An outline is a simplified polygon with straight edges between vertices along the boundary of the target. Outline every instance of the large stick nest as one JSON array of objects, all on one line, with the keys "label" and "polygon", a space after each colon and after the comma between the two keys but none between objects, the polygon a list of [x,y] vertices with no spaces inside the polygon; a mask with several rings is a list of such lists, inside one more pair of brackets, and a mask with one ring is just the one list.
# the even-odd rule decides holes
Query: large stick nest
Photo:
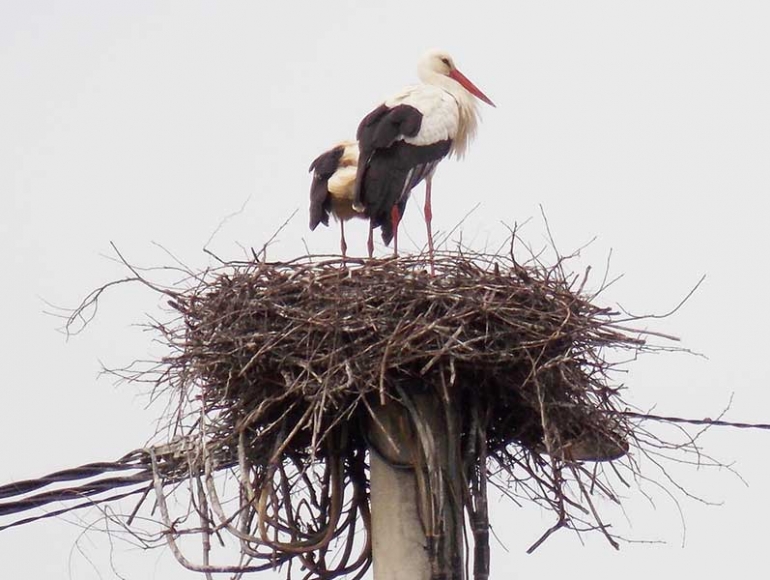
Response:
[{"label": "large stick nest", "polygon": [[[624,327],[628,316],[597,305],[584,288],[587,276],[566,275],[561,260],[549,267],[536,258],[517,264],[512,247],[509,255],[438,253],[432,274],[425,256],[370,261],[308,258],[278,264],[259,260],[226,263],[202,272],[184,271],[187,287],[159,287],[127,263],[133,275],[124,281],[140,281],[168,296],[177,318],[153,325],[171,353],[148,370],[128,378],[151,382],[174,397],[170,445],[141,450],[111,468],[137,471],[123,483],[113,481],[64,491],[87,498],[119,485],[146,483],[135,492],[154,493],[164,531],[157,537],[168,543],[181,563],[194,571],[243,574],[298,560],[307,577],[327,578],[353,573],[360,577],[371,563],[371,531],[368,468],[378,410],[390,406],[413,409],[415,397],[429,397],[448,419],[445,434],[461,467],[464,506],[475,538],[476,572],[481,579],[488,571],[487,478],[510,496],[530,499],[553,510],[557,522],[533,548],[559,527],[600,530],[615,545],[592,500],[597,494],[618,501],[603,473],[585,462],[612,461],[624,456],[638,436],[627,421],[619,388],[608,377],[613,368],[607,353],[628,349],[632,355],[648,348],[638,332]],[[239,555],[235,565],[215,565],[218,544],[231,537]],[[420,456],[406,466],[420,477],[435,467],[426,444]],[[201,538],[202,556],[197,564],[183,555],[185,538]],[[173,515],[167,497],[185,490],[189,511]],[[9,514],[41,502],[34,498],[0,506]],[[105,286],[89,296],[72,320],[94,307]],[[440,540],[445,530],[425,521],[426,537]],[[51,476],[58,481],[83,477],[79,470]],[[419,432],[420,415],[411,413],[411,433]],[[434,473],[425,479],[427,488],[439,484]],[[22,483],[35,490],[49,480]]]},{"label": "large stick nest", "polygon": [[360,263],[249,263],[222,274],[174,300],[172,305],[184,315],[184,325],[174,328],[167,337],[179,354],[167,360],[180,388],[194,388],[208,416],[216,416],[220,437],[248,432],[252,462],[269,462],[274,449],[308,458],[322,453],[321,440],[336,425],[360,418],[365,407],[397,396],[397,385],[428,385],[470,409],[469,401],[483,402],[488,409],[487,442],[492,453],[516,444],[530,451],[583,459],[612,459],[624,454],[626,426],[612,412],[618,403],[617,392],[606,383],[607,362],[602,357],[605,347],[637,349],[643,343],[613,325],[614,311],[593,305],[556,269],[545,272],[510,264],[449,254],[435,260],[436,275],[428,274],[423,260],[402,259]]},{"label": "large stick nest", "polygon": [[[425,257],[369,261],[234,262],[204,276],[186,292],[175,295],[170,305],[183,315],[179,324],[159,326],[175,354],[166,360],[162,380],[192,406],[195,422],[180,411],[178,425],[188,423],[188,434],[205,434],[202,449],[228,450],[237,466],[241,496],[237,509],[226,514],[212,484],[207,487],[215,513],[205,516],[223,526],[234,519],[248,560],[265,559],[271,566],[298,556],[310,575],[327,577],[366,569],[371,561],[366,447],[378,406],[395,401],[406,406],[411,393],[433,391],[436,405],[454,409],[459,417],[457,430],[446,435],[455,440],[464,469],[465,506],[473,523],[477,560],[486,559],[486,475],[497,474],[498,485],[546,504],[558,514],[557,527],[574,525],[575,510],[582,529],[605,529],[595,512],[566,499],[565,481],[583,478],[612,498],[613,494],[578,462],[613,460],[628,451],[629,426],[617,410],[622,406],[617,389],[608,382],[605,348],[640,350],[645,342],[618,325],[618,313],[593,304],[583,292],[584,277],[566,276],[560,265],[545,267],[537,259],[521,266],[510,256],[445,253],[435,258],[435,274],[429,274]],[[356,523],[363,521],[366,539],[356,538]],[[412,467],[419,473],[430,468],[430,459]],[[426,525],[428,538],[443,533]],[[584,515],[593,512],[594,524],[586,524]],[[343,556],[332,558],[335,545]]]}]

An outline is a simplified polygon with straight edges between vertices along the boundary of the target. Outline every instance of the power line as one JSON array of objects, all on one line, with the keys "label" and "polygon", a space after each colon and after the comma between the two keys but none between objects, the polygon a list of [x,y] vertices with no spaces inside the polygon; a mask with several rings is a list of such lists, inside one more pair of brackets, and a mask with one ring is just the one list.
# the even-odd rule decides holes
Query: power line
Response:
[{"label": "power line", "polygon": [[627,417],[665,422],[698,425],[731,427],[743,429],[751,429],[770,430],[770,424],[766,423],[756,423],[738,422],[707,418],[701,419],[697,419],[669,416],[665,416],[627,411],[616,412],[616,414]]}]

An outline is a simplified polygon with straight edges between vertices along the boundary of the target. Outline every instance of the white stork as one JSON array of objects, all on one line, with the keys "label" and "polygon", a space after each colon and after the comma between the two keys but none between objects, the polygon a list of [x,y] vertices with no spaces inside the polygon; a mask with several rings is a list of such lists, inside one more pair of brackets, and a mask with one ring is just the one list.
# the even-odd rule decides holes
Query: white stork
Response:
[{"label": "white stork", "polygon": [[[330,213],[339,221],[341,237],[340,244],[342,255],[346,257],[347,249],[344,230],[344,222],[353,218],[368,219],[366,214],[353,209],[354,190],[359,154],[359,149],[357,141],[344,141],[318,156],[311,164],[309,169],[313,174],[310,195],[310,229],[314,231],[320,222],[328,226]],[[369,257],[372,257],[372,230],[370,226]]]},{"label": "white stork", "polygon": [[358,166],[353,207],[357,211],[365,211],[370,218],[372,227],[380,227],[383,240],[386,245],[394,238],[394,252],[397,256],[397,229],[411,191],[416,185],[425,179],[426,191],[424,214],[427,230],[429,251],[432,259],[433,252],[431,194],[431,179],[438,163],[446,156],[452,154],[461,159],[475,133],[478,120],[475,97],[494,107],[493,102],[457,69],[451,56],[446,52],[434,49],[422,55],[418,65],[418,76],[423,83],[408,87],[386,100],[361,121],[357,133],[361,161]]}]

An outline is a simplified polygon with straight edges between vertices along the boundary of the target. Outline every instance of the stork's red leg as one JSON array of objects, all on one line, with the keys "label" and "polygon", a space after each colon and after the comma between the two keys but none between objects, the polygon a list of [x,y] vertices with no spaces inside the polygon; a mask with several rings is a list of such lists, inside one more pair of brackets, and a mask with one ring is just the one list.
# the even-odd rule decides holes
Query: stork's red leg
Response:
[{"label": "stork's red leg", "polygon": [[368,253],[370,260],[373,256],[373,246],[374,248],[373,239],[373,232],[374,228],[372,223],[370,220],[369,229],[369,233],[367,245]]},{"label": "stork's red leg", "polygon": [[428,246],[431,268],[431,274],[434,274],[434,246],[432,232],[432,214],[431,195],[432,177],[428,176],[426,179],[426,191],[425,198],[424,215],[427,231]]},{"label": "stork's red leg", "polygon": [[393,230],[394,256],[398,258],[398,228],[401,216],[397,205],[394,205],[391,210],[391,219]]}]

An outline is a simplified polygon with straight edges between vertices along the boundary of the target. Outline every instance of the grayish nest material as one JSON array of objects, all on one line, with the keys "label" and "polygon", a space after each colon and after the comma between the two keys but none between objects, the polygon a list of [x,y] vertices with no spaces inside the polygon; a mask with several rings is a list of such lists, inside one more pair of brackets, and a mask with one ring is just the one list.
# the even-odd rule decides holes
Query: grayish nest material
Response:
[{"label": "grayish nest material", "polygon": [[[185,435],[204,433],[207,448],[228,449],[237,456],[240,497],[236,510],[210,520],[220,526],[235,517],[246,557],[278,563],[298,556],[310,576],[327,577],[366,570],[370,561],[367,443],[367,428],[375,406],[394,400],[408,406],[409,393],[432,391],[437,404],[460,410],[456,433],[446,434],[458,444],[466,478],[466,504],[475,537],[477,559],[487,553],[486,474],[497,474],[498,484],[542,501],[557,512],[560,526],[570,526],[575,505],[566,501],[565,482],[578,477],[595,484],[593,472],[579,470],[580,461],[613,460],[626,454],[629,427],[617,411],[622,405],[617,390],[606,381],[610,366],[603,357],[605,348],[639,350],[644,341],[616,325],[617,313],[594,305],[581,291],[581,279],[565,277],[559,265],[548,269],[534,261],[522,267],[510,257],[445,253],[435,259],[435,277],[428,274],[424,257],[383,260],[230,264],[169,302],[183,316],[179,324],[159,327],[176,354],[165,360],[164,382],[201,414],[194,423],[181,413],[177,422],[193,426]],[[426,530],[429,538],[440,531]]]},{"label": "grayish nest material", "polygon": [[[398,386],[426,385],[437,390],[438,398],[452,397],[463,407],[488,406],[487,443],[492,456],[514,444],[528,451],[587,460],[613,459],[625,454],[627,426],[617,417],[618,393],[606,380],[609,367],[602,354],[606,348],[638,349],[645,343],[614,325],[616,312],[593,305],[555,268],[546,271],[519,266],[495,257],[446,254],[436,258],[436,276],[427,274],[423,258],[341,264],[337,262],[249,263],[219,274],[170,302],[183,316],[184,324],[163,329],[176,355],[167,359],[169,384],[186,397],[201,398],[210,438],[224,441],[245,432],[252,463],[269,464],[285,451],[310,460],[324,454],[322,440],[336,429],[348,430],[369,403],[398,397]],[[501,465],[512,468],[508,460],[498,458]]]},{"label": "grayish nest material", "polygon": [[[230,262],[200,273],[185,271],[187,290],[157,287],[126,263],[134,276],[123,281],[140,281],[168,296],[178,316],[170,322],[154,324],[171,353],[152,368],[129,378],[150,381],[173,396],[170,445],[142,450],[114,464],[134,471],[129,483],[113,478],[98,490],[84,486],[86,498],[133,483],[137,492],[154,498],[165,530],[161,536],[185,567],[207,573],[228,572],[236,575],[286,564],[287,578],[297,560],[305,577],[331,578],[345,574],[361,577],[371,563],[368,463],[369,433],[374,409],[383,403],[410,406],[412,395],[431,393],[436,403],[457,416],[446,430],[462,466],[465,508],[475,540],[477,578],[488,574],[487,482],[497,485],[507,496],[535,501],[553,510],[557,522],[531,549],[557,529],[598,530],[615,546],[591,498],[618,500],[598,462],[622,458],[638,436],[628,423],[618,389],[608,378],[607,348],[638,352],[649,348],[638,332],[624,327],[629,317],[596,305],[584,289],[586,276],[567,276],[560,263],[547,267],[535,258],[519,265],[511,255],[440,253],[435,258],[435,276],[428,274],[425,256],[369,261],[305,258],[286,263]],[[215,564],[218,543],[236,545],[237,563],[225,566]],[[186,494],[188,510],[175,518],[166,499],[173,491]],[[199,538],[203,555],[196,564],[182,554],[190,537]],[[105,286],[89,296],[75,316],[94,306]],[[30,508],[19,504],[0,504],[0,516]],[[430,467],[429,457],[410,467],[419,473]],[[42,486],[41,481],[21,482],[29,490]],[[425,526],[429,539],[441,533]],[[14,496],[7,485],[0,497]]]}]

